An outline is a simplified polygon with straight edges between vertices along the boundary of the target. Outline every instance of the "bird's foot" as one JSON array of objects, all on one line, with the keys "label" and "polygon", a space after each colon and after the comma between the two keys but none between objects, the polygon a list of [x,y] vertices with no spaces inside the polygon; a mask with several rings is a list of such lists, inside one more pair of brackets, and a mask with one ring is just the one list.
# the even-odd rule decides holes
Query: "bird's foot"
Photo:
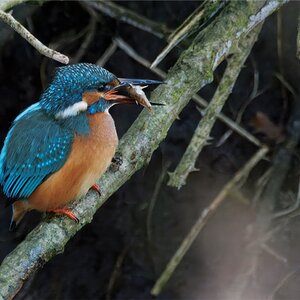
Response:
[{"label": "bird's foot", "polygon": [[96,191],[99,195],[100,197],[101,195],[101,190],[99,185],[98,184],[94,184],[91,188],[92,190]]},{"label": "bird's foot", "polygon": [[59,208],[51,210],[49,212],[61,215],[65,215],[66,216],[72,220],[78,223],[79,221],[79,220],[73,212],[69,209],[65,207],[63,208]]}]

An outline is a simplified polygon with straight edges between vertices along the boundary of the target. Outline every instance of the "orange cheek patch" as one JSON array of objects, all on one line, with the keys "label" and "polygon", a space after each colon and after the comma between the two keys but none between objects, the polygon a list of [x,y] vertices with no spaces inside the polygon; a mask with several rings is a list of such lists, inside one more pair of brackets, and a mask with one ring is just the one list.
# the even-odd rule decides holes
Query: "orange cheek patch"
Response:
[{"label": "orange cheek patch", "polygon": [[102,97],[104,96],[104,93],[98,92],[84,92],[82,96],[82,100],[88,104],[89,105],[91,105],[96,102]]},{"label": "orange cheek patch", "polygon": [[106,85],[108,85],[113,87],[118,86],[121,82],[117,79],[115,79],[113,80]]}]

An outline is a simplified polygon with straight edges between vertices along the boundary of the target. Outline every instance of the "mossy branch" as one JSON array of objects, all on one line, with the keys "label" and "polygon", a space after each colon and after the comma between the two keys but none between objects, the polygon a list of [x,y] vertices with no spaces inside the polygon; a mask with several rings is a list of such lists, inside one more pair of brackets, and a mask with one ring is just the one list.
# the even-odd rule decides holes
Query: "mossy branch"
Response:
[{"label": "mossy branch", "polygon": [[19,4],[29,1],[30,0],[1,0],[0,6],[0,10],[6,11]]},{"label": "mossy branch", "polygon": [[175,187],[179,189],[184,185],[188,176],[192,171],[196,170],[195,165],[197,158],[205,145],[207,145],[210,138],[210,133],[227,99],[231,92],[239,74],[253,46],[262,27],[260,24],[248,36],[241,40],[238,46],[234,49],[230,49],[230,51],[235,54],[229,59],[226,70],[213,98],[206,109],[204,115],[196,129],[191,141],[175,171],[170,174],[168,185]]},{"label": "mossy branch", "polygon": [[168,44],[155,59],[151,65],[151,69],[155,68],[177,44],[181,42],[185,38],[195,32],[202,30],[203,26],[215,15],[225,6],[225,2],[221,0],[216,1],[206,1],[202,2],[198,8],[171,34],[168,38]]},{"label": "mossy branch", "polygon": [[[165,80],[167,74],[162,70],[156,67],[150,69],[151,63],[146,59],[139,55],[130,45],[120,38],[114,39],[114,44],[124,51],[128,55],[139,63],[145,67],[149,69],[158,76]],[[253,135],[238,124],[223,114],[221,113],[216,117],[225,124],[232,130],[236,132],[249,141],[257,146],[261,147],[262,145],[260,141]],[[197,94],[196,94],[191,98],[196,104],[203,108],[207,107],[209,103],[204,99]]]},{"label": "mossy branch", "polygon": [[64,217],[54,217],[43,221],[27,236],[25,240],[21,243],[5,258],[0,267],[0,296],[5,299],[12,298],[22,287],[25,281],[55,255],[62,253],[67,242],[85,225],[90,222],[98,208],[138,170],[149,161],[153,152],[165,138],[170,127],[181,111],[197,91],[212,80],[213,67],[220,55],[227,55],[229,50],[228,43],[235,43],[244,35],[252,16],[257,14],[265,2],[255,1],[244,2],[232,0],[216,20],[198,35],[190,47],[184,51],[175,65],[170,71],[166,80],[166,84],[160,86],[152,93],[151,101],[156,102],[162,101],[167,104],[162,107],[155,108],[152,114],[144,110],[121,140],[118,150],[122,159],[121,166],[109,170],[99,181],[103,195],[99,198],[95,192],[91,192],[83,199],[74,204],[72,208],[80,220],[78,224]]}]

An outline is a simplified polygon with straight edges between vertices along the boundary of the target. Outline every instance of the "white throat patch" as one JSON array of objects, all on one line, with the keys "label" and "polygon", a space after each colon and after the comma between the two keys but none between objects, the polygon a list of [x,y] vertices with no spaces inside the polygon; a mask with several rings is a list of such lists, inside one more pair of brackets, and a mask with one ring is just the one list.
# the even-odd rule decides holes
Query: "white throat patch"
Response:
[{"label": "white throat patch", "polygon": [[81,101],[79,102],[78,102],[57,113],[55,116],[58,119],[63,119],[74,116],[78,115],[79,113],[87,110],[88,106],[88,105],[85,101]]}]

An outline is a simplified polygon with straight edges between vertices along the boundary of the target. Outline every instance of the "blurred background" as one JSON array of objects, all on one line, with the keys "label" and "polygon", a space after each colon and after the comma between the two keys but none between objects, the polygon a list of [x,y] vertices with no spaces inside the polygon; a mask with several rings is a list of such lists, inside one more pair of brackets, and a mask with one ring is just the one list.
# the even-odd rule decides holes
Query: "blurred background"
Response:
[{"label": "blurred background", "polygon": [[[150,163],[135,175],[100,208],[91,224],[84,227],[68,244],[64,253],[55,257],[27,282],[15,299],[151,299],[150,290],[166,264],[201,213],[238,169],[242,167],[258,148],[236,133],[228,134],[228,127],[218,121],[212,131],[213,142],[203,150],[196,164],[200,171],[191,173],[185,186],[179,191],[166,185],[169,171],[174,170],[185,150],[201,117],[200,109],[191,101],[171,128],[166,139],[154,153]],[[157,75],[128,55],[128,46],[132,47],[141,57],[152,62],[166,44],[165,36],[181,24],[202,2],[196,1],[121,1],[113,3],[142,15],[158,24],[161,34],[147,32],[102,12],[96,2],[82,1],[49,1],[41,5],[27,3],[14,8],[14,16],[45,44],[69,56],[72,62],[87,62],[100,64],[119,77],[161,79]],[[297,18],[299,13],[299,2],[294,1],[286,5],[278,12],[268,18],[228,100],[223,113],[234,120],[239,117],[241,125],[275,151],[285,138],[285,127],[290,112],[291,90],[298,92],[300,75],[299,62],[296,57]],[[230,195],[198,237],[158,299],[225,299],[226,290],[234,288],[236,279],[245,275],[244,265],[247,260],[248,235],[255,221],[256,212],[251,203],[255,190],[256,180],[267,170],[268,162],[262,162],[251,174],[242,195]],[[41,94],[51,79],[54,70],[59,64],[42,56],[25,41],[4,24],[0,23],[0,141],[1,147],[13,119],[29,105],[38,101]],[[243,299],[299,299],[300,219],[296,213],[268,239],[268,249],[259,255],[257,267],[243,290]],[[26,216],[17,233],[7,233],[11,209],[4,209],[4,204],[0,203],[1,261],[30,232],[42,216],[32,212]],[[140,106],[113,107],[111,112],[115,120],[119,137],[123,135],[141,111]],[[192,41],[194,35],[189,35],[158,65],[165,73],[176,61],[180,54]],[[291,170],[285,184],[285,193],[295,197],[299,175],[299,153],[296,153]],[[203,88],[199,93],[204,99],[210,101],[226,67],[225,61],[217,69],[214,75],[214,82]],[[127,51],[115,43],[115,39],[127,43]],[[288,206],[292,200],[284,197]],[[151,209],[150,202],[156,205]]]}]

